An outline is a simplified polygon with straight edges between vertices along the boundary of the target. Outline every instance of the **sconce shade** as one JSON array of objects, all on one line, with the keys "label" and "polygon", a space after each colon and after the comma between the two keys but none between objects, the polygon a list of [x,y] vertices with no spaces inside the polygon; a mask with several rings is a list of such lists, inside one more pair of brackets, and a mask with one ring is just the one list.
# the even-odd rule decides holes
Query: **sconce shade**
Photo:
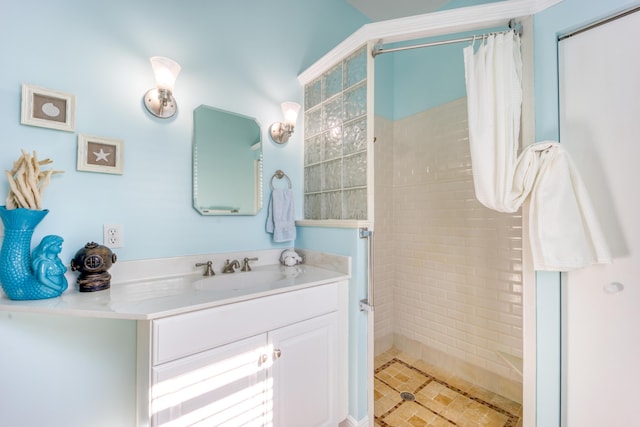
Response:
[{"label": "sconce shade", "polygon": [[281,105],[283,115],[285,123],[290,125],[295,126],[297,119],[301,106],[294,102],[283,102]]},{"label": "sconce shade", "polygon": [[279,144],[285,144],[293,133],[297,119],[301,106],[294,102],[283,102],[281,106],[284,119],[284,122],[275,122],[270,127],[270,135],[272,140]]},{"label": "sconce shade", "polygon": [[172,117],[177,112],[177,105],[173,96],[174,85],[181,68],[177,62],[165,57],[154,56],[150,59],[156,82],[156,87],[151,89],[145,94],[144,99],[145,106],[150,113],[157,117],[164,118]]},{"label": "sconce shade", "polygon": [[158,56],[150,57],[150,60],[155,77],[158,90],[159,89],[166,89],[172,92],[178,75],[180,73],[181,67],[178,63],[168,58]]}]

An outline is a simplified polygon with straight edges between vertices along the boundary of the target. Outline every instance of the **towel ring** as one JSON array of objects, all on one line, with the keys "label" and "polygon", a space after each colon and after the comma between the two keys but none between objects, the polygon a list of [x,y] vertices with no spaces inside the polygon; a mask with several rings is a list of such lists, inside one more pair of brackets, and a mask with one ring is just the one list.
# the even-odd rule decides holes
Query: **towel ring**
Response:
[{"label": "towel ring", "polygon": [[292,188],[292,184],[290,178],[281,170],[277,170],[272,177],[270,182],[270,186],[272,190],[274,189],[273,184],[274,177],[280,180],[281,179],[285,177],[288,183],[288,188],[290,189]]}]

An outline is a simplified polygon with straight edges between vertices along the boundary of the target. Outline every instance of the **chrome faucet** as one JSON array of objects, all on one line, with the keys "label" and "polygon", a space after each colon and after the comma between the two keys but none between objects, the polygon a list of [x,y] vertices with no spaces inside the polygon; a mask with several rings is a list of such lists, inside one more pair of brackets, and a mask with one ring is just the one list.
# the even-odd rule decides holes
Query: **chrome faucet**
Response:
[{"label": "chrome faucet", "polygon": [[200,263],[196,263],[195,266],[197,267],[206,266],[203,276],[211,276],[215,275],[215,274],[212,267],[212,261],[206,261],[208,262]]},{"label": "chrome faucet", "polygon": [[223,268],[222,272],[225,273],[234,273],[236,268],[240,268],[240,265],[238,260],[234,260],[230,262],[228,259],[227,259]]},{"label": "chrome faucet", "polygon": [[245,257],[243,260],[243,264],[241,270],[241,271],[245,272],[248,271],[252,271],[250,264],[249,266],[249,261],[257,261],[258,259],[257,257],[251,258]]}]

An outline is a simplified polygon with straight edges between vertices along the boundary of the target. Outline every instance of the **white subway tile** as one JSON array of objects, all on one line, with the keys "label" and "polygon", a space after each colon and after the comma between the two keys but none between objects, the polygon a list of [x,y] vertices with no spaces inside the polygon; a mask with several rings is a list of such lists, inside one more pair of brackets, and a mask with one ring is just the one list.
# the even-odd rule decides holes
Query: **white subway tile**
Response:
[{"label": "white subway tile", "polygon": [[[375,145],[376,173],[376,211],[377,247],[384,245],[386,251],[376,250],[376,266],[386,266],[376,270],[376,288],[378,299],[392,299],[390,304],[377,303],[376,326],[388,337],[388,328],[393,327],[393,337],[408,337],[394,345],[416,347],[412,340],[478,367],[483,371],[512,378],[513,374],[495,355],[496,346],[515,354],[522,351],[522,221],[520,213],[508,214],[494,212],[484,207],[475,199],[466,125],[466,100],[462,98],[440,107],[394,122],[384,119],[379,125],[376,117],[376,136],[392,143]],[[489,374],[477,377],[490,378]]]}]

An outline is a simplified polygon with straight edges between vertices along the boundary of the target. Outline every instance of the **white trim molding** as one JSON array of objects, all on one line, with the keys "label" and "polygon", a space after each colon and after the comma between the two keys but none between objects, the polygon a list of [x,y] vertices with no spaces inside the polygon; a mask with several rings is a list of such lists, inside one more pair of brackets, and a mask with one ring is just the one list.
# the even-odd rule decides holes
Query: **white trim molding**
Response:
[{"label": "white trim molding", "polygon": [[340,423],[339,427],[369,427],[369,421],[368,417],[366,417],[362,420],[358,421],[350,415],[345,419],[345,420]]},{"label": "white trim molding", "polygon": [[444,35],[493,27],[507,25],[510,19],[532,15],[538,12],[561,2],[563,0],[509,0],[482,5],[454,9],[366,24],[359,29],[300,74],[298,78],[299,82],[304,85],[312,81],[337,62],[344,58],[367,42],[381,40],[385,43],[397,42]]}]

